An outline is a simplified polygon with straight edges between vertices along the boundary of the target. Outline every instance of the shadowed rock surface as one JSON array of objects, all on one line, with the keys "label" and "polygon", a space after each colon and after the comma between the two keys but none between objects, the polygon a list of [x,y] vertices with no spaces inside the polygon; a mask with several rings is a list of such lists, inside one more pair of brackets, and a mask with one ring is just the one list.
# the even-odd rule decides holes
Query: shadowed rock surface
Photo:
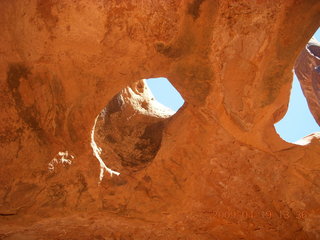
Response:
[{"label": "shadowed rock surface", "polygon": [[[156,0],[152,1],[102,0],[57,1],[51,0],[2,0],[0,4],[0,103],[0,239],[8,240],[73,239],[125,240],[170,239],[223,240],[246,239],[251,240],[320,239],[320,142],[317,134],[308,137],[303,145],[288,144],[275,133],[274,124],[283,117],[287,109],[292,79],[292,70],[296,59],[318,27],[320,19],[320,2],[316,0],[297,1],[293,0],[266,1],[232,0]],[[140,80],[160,76],[168,78],[185,99],[185,106],[174,115],[160,114]]]},{"label": "shadowed rock surface", "polygon": [[163,130],[167,118],[171,117],[175,113],[171,109],[167,108],[156,101],[152,95],[144,80],[141,80],[124,89],[111,100],[103,111],[99,115],[95,129],[96,135],[96,142],[103,150],[102,155],[103,159],[107,159],[108,165],[111,169],[118,171],[132,171],[141,169],[154,159],[161,145]]}]

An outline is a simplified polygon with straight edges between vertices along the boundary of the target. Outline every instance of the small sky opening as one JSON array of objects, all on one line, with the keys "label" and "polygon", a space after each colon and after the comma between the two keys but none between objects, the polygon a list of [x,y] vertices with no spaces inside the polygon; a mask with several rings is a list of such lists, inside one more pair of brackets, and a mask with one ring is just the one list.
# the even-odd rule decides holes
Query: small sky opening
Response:
[{"label": "small sky opening", "polygon": [[[303,94],[299,81],[294,73],[293,83],[292,87],[288,109],[287,113],[283,119],[277,123],[275,125],[276,130],[281,137],[283,139],[288,142],[294,143],[300,139],[312,133],[316,132],[320,132],[320,127],[316,122],[309,109],[306,99]],[[317,32],[313,35],[319,42],[320,38],[320,27]]]},{"label": "small sky opening", "polygon": [[167,78],[159,77],[161,78],[154,78],[146,79],[147,84],[155,98],[158,102],[176,112],[184,103],[184,101],[181,95],[180,94],[170,82]]}]

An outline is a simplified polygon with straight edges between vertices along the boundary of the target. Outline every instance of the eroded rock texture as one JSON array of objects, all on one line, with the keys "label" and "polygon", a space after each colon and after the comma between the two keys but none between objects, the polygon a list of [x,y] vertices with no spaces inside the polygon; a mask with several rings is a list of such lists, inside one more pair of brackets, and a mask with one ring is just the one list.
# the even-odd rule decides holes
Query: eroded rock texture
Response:
[{"label": "eroded rock texture", "polygon": [[157,102],[147,86],[144,80],[141,80],[124,89],[112,99],[99,115],[95,129],[96,135],[95,140],[99,146],[103,149],[102,158],[108,160],[108,166],[118,172],[139,170],[146,167],[146,165],[154,159],[161,145],[164,127],[168,118],[174,114],[172,110],[162,105]]},{"label": "eroded rock texture", "polygon": [[[73,1],[33,0],[1,0],[0,5],[0,87],[1,91],[0,134],[0,239],[198,239],[253,239],[320,239],[320,164],[320,142],[316,136],[303,146],[286,143],[276,134],[273,124],[282,118],[287,109],[294,62],[320,23],[320,2],[316,0],[251,1],[247,0],[174,0],[170,1],[86,0]],[[140,79],[159,76],[167,77],[185,98],[185,105],[174,115],[159,112]]]},{"label": "eroded rock texture", "polygon": [[318,124],[320,125],[320,44],[317,40],[313,38],[309,42],[306,47],[301,53],[298,58],[295,65],[295,72],[299,80],[304,94],[307,100],[310,110]]}]

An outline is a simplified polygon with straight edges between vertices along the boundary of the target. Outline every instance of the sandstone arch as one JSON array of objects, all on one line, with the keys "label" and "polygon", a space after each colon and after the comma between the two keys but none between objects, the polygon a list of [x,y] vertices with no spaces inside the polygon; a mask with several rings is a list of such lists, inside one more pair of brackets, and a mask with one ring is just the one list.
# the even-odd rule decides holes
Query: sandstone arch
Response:
[{"label": "sandstone arch", "polygon": [[[39,239],[43,238],[100,239],[290,239],[318,239],[320,234],[319,223],[319,141],[315,138],[308,146],[297,146],[285,143],[274,131],[273,124],[283,116],[287,107],[292,70],[295,60],[319,24],[320,2],[315,0],[297,1],[238,1],[185,0],[165,1],[92,1],[15,0],[0,2],[0,60],[0,82],[2,110],[0,114],[0,184],[0,236],[4,239]],[[171,121],[165,124],[161,147],[150,165],[142,171],[106,178],[98,186],[99,166],[90,148],[90,135],[94,120],[104,106],[122,89],[141,78],[163,76],[171,80],[187,102]],[[48,172],[48,163],[61,151],[72,152],[74,159],[68,168],[61,167],[54,173]],[[227,216],[219,212],[233,212]]]}]

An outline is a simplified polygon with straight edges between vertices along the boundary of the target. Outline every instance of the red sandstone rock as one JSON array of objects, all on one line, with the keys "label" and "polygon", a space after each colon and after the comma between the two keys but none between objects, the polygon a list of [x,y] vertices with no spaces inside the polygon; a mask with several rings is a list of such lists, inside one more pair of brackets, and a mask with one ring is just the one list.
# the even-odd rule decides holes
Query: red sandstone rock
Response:
[{"label": "red sandstone rock", "polygon": [[[319,25],[320,2],[316,0],[246,1],[177,0],[173,1],[92,1],[15,0],[0,2],[0,98],[2,110],[0,114],[0,239],[194,239],[198,240],[207,239],[320,239],[320,215],[319,174],[320,144],[317,138],[303,146],[286,143],[276,133],[273,126],[286,112],[292,78],[292,68],[299,53]],[[132,85],[141,79],[158,76],[167,77],[184,97],[186,103],[176,114],[168,118],[151,113],[153,102],[142,92],[128,96],[127,92],[139,90]],[[147,141],[141,140],[144,130],[158,122]],[[100,168],[107,170],[119,171],[121,175],[106,173],[100,181]],[[108,139],[124,140],[125,144],[109,145]],[[91,146],[104,148],[101,155],[94,154]],[[99,114],[94,136],[97,146],[92,143],[92,129]],[[120,111],[110,113],[111,108],[120,106]],[[135,143],[147,146],[136,151]],[[118,96],[124,96],[124,102],[115,102]]]}]

